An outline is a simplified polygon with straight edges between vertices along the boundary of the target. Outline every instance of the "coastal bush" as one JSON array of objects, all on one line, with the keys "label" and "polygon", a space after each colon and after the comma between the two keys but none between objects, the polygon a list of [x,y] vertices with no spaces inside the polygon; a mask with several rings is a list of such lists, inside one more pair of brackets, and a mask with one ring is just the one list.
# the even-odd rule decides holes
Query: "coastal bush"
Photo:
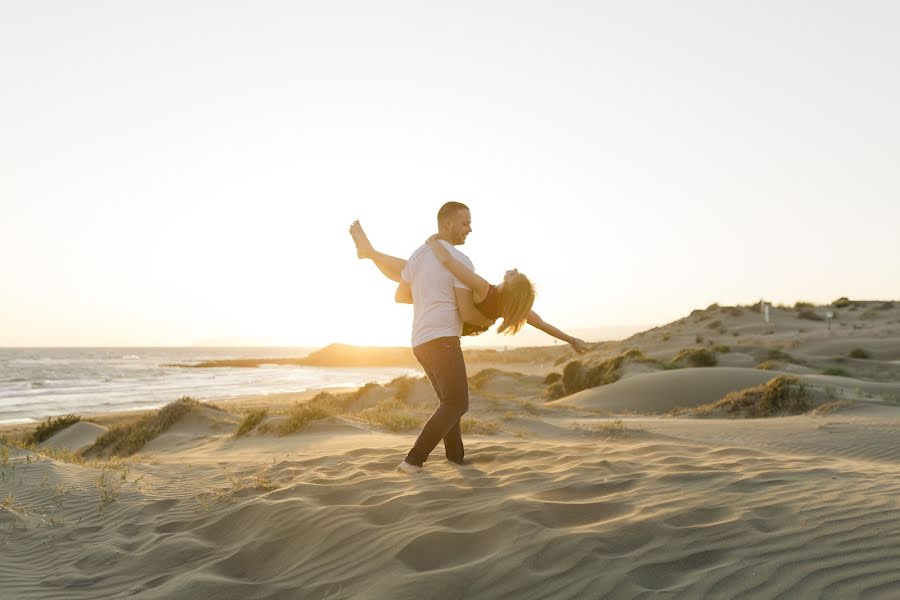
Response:
[{"label": "coastal bush", "polygon": [[111,429],[99,437],[84,453],[88,455],[93,454],[100,454],[120,456],[129,456],[140,450],[147,443],[172,426],[180,419],[190,413],[198,412],[208,406],[188,396],[184,396],[153,413],[144,416],[133,422],[120,425]]},{"label": "coastal bush", "polygon": [[556,372],[552,372],[547,375],[543,381],[543,385],[547,385],[559,382],[562,378],[561,374]]},{"label": "coastal bush", "polygon": [[704,337],[699,335],[698,334],[695,338],[695,343],[697,343],[699,344],[704,342]]},{"label": "coastal bush", "polygon": [[807,302],[796,302],[794,306],[794,310],[799,311],[805,310],[806,309],[810,309],[814,308],[814,304]]},{"label": "coastal bush", "polygon": [[668,331],[661,336],[661,341],[668,341],[671,339],[671,335]]},{"label": "coastal bush", "polygon": [[769,417],[779,415],[793,415],[805,413],[812,408],[805,385],[795,377],[779,376],[764,384],[729,393],[717,402],[695,408],[692,412],[698,416],[707,416],[720,413],[732,416],[754,418]]},{"label": "coastal bush", "polygon": [[248,433],[258,426],[267,415],[268,411],[266,408],[252,409],[244,418],[238,428],[233,435],[234,438],[238,438]]},{"label": "coastal bush", "polygon": [[564,386],[560,381],[551,385],[545,392],[545,401],[550,401],[558,399],[564,397],[566,394]]},{"label": "coastal bush", "polygon": [[848,355],[850,358],[863,359],[867,359],[871,358],[871,354],[863,348],[855,348],[850,351]]},{"label": "coastal bush", "polygon": [[563,370],[562,379],[562,384],[567,395],[572,394],[585,388],[585,368],[582,362],[577,359],[566,364]]},{"label": "coastal bush", "polygon": [[68,414],[63,416],[51,419],[49,416],[46,422],[41,422],[27,440],[33,444],[38,444],[48,439],[58,432],[80,421],[82,417],[72,414]]},{"label": "coastal bush", "polygon": [[775,361],[767,360],[757,365],[755,368],[761,370],[775,370],[780,369],[781,365]]},{"label": "coastal bush", "polygon": [[722,353],[730,353],[731,351],[730,347],[726,345],[715,345],[712,349],[713,352]]},{"label": "coastal bush", "polygon": [[717,360],[714,354],[708,350],[703,348],[687,348],[682,350],[671,360],[669,364],[675,366],[679,366],[686,363],[694,367],[713,367],[717,365]]},{"label": "coastal bush", "polygon": [[724,327],[724,326],[721,320],[716,320],[706,325],[706,328],[711,329],[720,329]]},{"label": "coastal bush", "polygon": [[886,301],[876,307],[876,310],[889,310],[894,308],[894,302],[892,301]]},{"label": "coastal bush", "polygon": [[739,307],[730,307],[728,310],[728,314],[731,316],[736,317],[743,315],[743,310]]},{"label": "coastal bush", "polygon": [[837,308],[844,308],[849,306],[853,303],[846,297],[842,297],[832,302],[832,305]]}]

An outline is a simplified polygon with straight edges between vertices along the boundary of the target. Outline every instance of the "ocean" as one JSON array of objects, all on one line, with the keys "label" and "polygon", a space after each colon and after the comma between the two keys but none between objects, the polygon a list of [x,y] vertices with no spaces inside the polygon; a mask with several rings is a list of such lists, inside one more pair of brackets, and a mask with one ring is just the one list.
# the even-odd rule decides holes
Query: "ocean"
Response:
[{"label": "ocean", "polygon": [[240,396],[359,386],[369,382],[383,383],[403,375],[422,375],[417,370],[405,368],[337,368],[265,365],[255,368],[214,368],[192,369],[161,366],[170,363],[191,363],[222,359],[299,357],[307,355],[314,348],[275,348],[253,347],[229,348],[184,347],[174,348],[0,348],[0,423],[24,423],[43,420],[48,416],[122,411],[157,408],[186,395],[203,400],[213,400]]}]

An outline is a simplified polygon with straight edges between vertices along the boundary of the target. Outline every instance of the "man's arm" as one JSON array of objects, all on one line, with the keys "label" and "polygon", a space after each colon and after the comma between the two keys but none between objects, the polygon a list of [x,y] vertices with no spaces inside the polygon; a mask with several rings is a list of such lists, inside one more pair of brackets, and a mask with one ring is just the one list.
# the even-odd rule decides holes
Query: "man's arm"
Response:
[{"label": "man's arm", "polygon": [[410,283],[401,279],[395,293],[395,302],[400,303],[409,304],[413,304],[413,298]]},{"label": "man's arm", "polygon": [[464,322],[474,325],[480,325],[484,326],[493,324],[494,320],[489,319],[482,314],[474,305],[472,290],[464,288],[454,287],[459,314]]},{"label": "man's arm", "polygon": [[546,333],[571,345],[576,352],[580,354],[589,350],[589,346],[582,340],[569,335],[543,320],[537,313],[531,310],[527,319],[527,322],[534,327]]}]

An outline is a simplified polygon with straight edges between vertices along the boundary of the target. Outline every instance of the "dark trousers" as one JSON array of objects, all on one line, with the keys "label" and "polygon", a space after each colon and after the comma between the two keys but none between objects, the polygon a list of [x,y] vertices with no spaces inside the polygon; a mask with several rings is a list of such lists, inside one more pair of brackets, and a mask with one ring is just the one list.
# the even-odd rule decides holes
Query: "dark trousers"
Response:
[{"label": "dark trousers", "polygon": [[460,419],[467,412],[469,402],[467,376],[463,356],[458,337],[442,337],[430,341],[413,348],[414,355],[425,371],[440,402],[438,407],[425,424],[413,447],[406,458],[406,462],[418,466],[422,466],[439,441],[443,439],[446,459],[458,463],[463,463],[464,451],[460,427]]}]

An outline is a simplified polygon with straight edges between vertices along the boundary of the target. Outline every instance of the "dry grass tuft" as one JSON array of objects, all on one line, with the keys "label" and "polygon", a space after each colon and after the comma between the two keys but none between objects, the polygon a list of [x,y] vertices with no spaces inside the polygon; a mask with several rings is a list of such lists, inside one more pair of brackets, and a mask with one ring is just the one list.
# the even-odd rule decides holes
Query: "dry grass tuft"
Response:
[{"label": "dry grass tuft", "polygon": [[614,419],[616,420],[595,422],[587,424],[576,423],[573,429],[594,435],[606,437],[618,437],[623,435],[628,431],[621,419]]},{"label": "dry grass tuft", "polygon": [[110,456],[128,456],[138,451],[146,444],[173,425],[180,419],[188,414],[199,411],[208,406],[190,397],[186,396],[165,406],[154,413],[142,417],[134,422],[121,425],[112,429],[99,437],[83,454],[89,455],[96,454]]},{"label": "dry grass tuft", "polygon": [[238,428],[233,435],[234,438],[239,438],[256,428],[268,414],[268,410],[266,408],[252,409],[244,418]]},{"label": "dry grass tuft", "polygon": [[39,424],[27,440],[31,443],[38,444],[48,439],[58,432],[80,421],[82,417],[72,414],[68,414],[63,416],[52,419],[48,417],[46,422]]}]

